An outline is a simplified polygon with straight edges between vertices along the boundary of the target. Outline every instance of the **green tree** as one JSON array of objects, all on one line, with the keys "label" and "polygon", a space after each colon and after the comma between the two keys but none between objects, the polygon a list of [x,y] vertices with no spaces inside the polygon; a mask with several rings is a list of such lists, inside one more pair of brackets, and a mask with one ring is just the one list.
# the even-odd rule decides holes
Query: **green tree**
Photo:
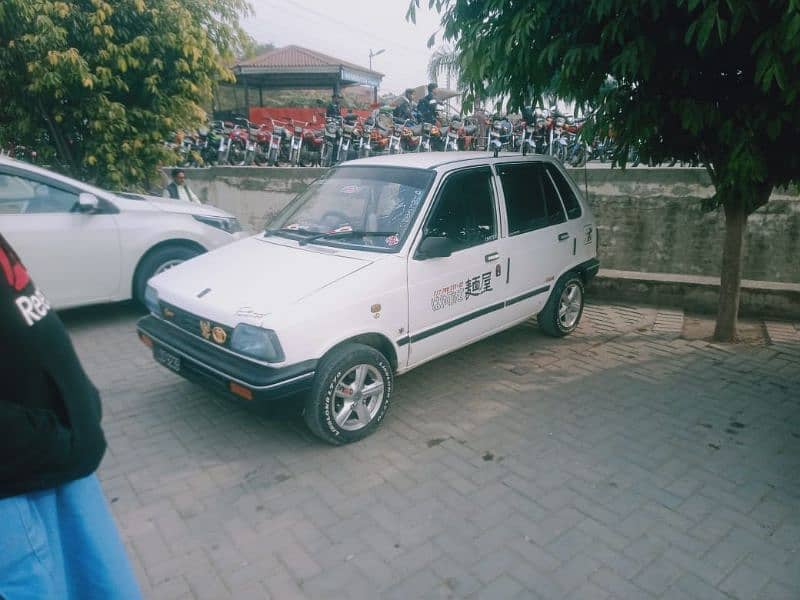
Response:
[{"label": "green tree", "polygon": [[208,102],[216,82],[233,79],[225,64],[248,42],[238,20],[251,9],[245,0],[76,0],[3,0],[0,4],[0,80],[4,82],[0,96],[0,143],[10,141],[34,147],[43,159],[80,178],[110,187],[145,186],[158,176],[157,167],[171,157],[162,142],[171,132],[197,124],[206,117],[201,107]]},{"label": "green tree", "polygon": [[[596,127],[613,127],[620,145],[618,159],[623,163],[629,144],[639,145],[641,159],[663,160],[672,157],[689,160],[697,154],[706,165],[716,191],[714,200],[725,214],[726,230],[722,253],[721,286],[715,338],[723,342],[735,339],[740,292],[743,239],[748,216],[767,202],[773,189],[800,180],[800,101],[800,2],[794,0],[539,0],[428,0],[428,5],[441,13],[444,38],[454,43],[460,55],[461,79],[468,89],[466,102],[477,95],[508,95],[513,108],[550,89],[560,98],[594,108]],[[413,19],[421,0],[410,0],[408,18]]]}]

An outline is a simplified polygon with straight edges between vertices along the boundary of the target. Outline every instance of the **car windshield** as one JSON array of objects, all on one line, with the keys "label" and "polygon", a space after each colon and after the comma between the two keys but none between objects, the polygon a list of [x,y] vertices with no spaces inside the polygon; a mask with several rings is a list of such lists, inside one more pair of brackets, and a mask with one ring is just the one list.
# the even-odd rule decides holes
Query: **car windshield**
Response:
[{"label": "car windshield", "polygon": [[329,175],[315,182],[275,217],[268,225],[265,234],[304,239],[311,243],[336,245],[382,251],[397,251],[402,244],[417,214],[434,176],[432,171],[420,169],[368,166],[342,166],[331,171]]}]

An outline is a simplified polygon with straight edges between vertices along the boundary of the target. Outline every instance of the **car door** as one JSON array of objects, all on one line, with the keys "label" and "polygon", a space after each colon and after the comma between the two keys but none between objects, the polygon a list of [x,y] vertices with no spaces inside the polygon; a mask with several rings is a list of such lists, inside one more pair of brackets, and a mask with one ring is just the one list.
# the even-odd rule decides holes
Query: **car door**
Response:
[{"label": "car door", "polygon": [[557,165],[548,163],[544,165],[557,189],[566,211],[567,220],[562,226],[564,231],[568,233],[571,245],[570,249],[572,256],[570,263],[577,264],[595,257],[595,240],[596,234],[592,220],[586,218],[590,213],[583,211],[573,185],[568,181],[567,177]]},{"label": "car door", "polygon": [[57,308],[116,298],[120,285],[120,243],[114,208],[104,201],[100,202],[100,212],[94,214],[76,213],[80,190],[38,174],[28,173],[20,169],[2,169],[0,173],[0,230],[15,249],[37,286],[45,295],[52,306]]},{"label": "car door", "polygon": [[[408,261],[409,324],[408,335],[402,342],[410,344],[409,365],[415,365],[465,345],[499,328],[503,322],[504,281],[501,270],[506,258],[499,233],[499,217],[491,171],[487,166],[456,171],[446,177],[428,214]],[[422,257],[419,247],[426,237],[445,239],[452,245],[452,255],[437,258]]]},{"label": "car door", "polygon": [[572,257],[573,242],[571,233],[564,225],[567,219],[556,189],[542,161],[529,161],[522,163],[504,163],[496,165],[503,195],[508,233],[506,249],[507,255],[505,268],[508,285],[507,310],[511,320],[540,312],[556,279],[568,266]]}]

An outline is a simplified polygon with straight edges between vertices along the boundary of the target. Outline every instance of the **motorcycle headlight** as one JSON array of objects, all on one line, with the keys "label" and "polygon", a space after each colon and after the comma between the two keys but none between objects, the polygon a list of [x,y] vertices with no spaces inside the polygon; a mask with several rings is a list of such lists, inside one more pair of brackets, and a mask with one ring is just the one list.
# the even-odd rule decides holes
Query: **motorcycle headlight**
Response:
[{"label": "motorcycle headlight", "polygon": [[267,362],[280,362],[284,360],[284,354],[276,334],[274,331],[247,324],[241,323],[234,328],[231,340],[231,350],[250,357]]},{"label": "motorcycle headlight", "polygon": [[160,315],[160,311],[159,298],[157,291],[151,285],[147,285],[145,290],[144,299],[144,304],[151,314]]},{"label": "motorcycle headlight", "polygon": [[209,216],[193,215],[193,218],[198,221],[205,224],[216,228],[231,234],[238,232],[242,230],[239,220],[235,217],[213,217]]}]

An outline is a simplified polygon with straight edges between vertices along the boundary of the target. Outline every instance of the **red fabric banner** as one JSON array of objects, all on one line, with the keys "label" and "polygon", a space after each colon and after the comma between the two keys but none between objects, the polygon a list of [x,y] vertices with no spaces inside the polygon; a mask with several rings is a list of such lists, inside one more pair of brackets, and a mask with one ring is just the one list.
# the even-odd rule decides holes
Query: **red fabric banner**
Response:
[{"label": "red fabric banner", "polygon": [[[325,123],[326,108],[300,107],[251,107],[249,113],[249,120],[257,124],[269,123],[271,119],[282,122],[286,122],[291,119],[305,123],[307,122],[311,126],[318,125],[322,127]],[[370,116],[371,110],[353,110],[352,112],[363,118]],[[341,113],[343,116],[347,114],[348,109],[342,109]]]}]

